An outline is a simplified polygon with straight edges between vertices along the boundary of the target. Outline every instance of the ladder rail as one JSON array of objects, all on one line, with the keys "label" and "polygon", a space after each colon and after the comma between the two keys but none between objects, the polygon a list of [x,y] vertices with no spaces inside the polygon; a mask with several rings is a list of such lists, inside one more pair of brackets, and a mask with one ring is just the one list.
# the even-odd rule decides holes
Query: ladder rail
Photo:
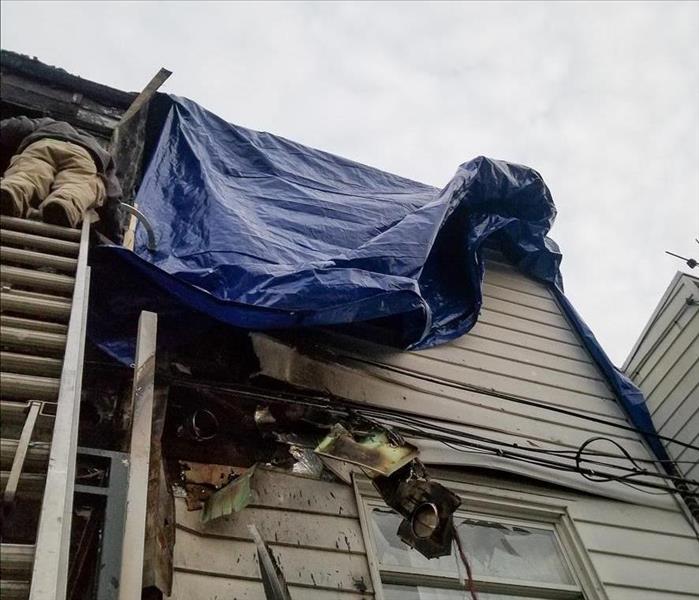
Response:
[{"label": "ladder rail", "polygon": [[87,218],[83,223],[80,239],[72,308],[69,321],[64,359],[60,382],[53,437],[37,534],[35,555],[29,596],[31,600],[66,600],[67,585],[78,429],[89,290],[90,270],[87,264],[90,224]]},{"label": "ladder rail", "polygon": [[5,506],[11,506],[14,501],[20,479],[28,452],[30,443],[41,407],[41,402],[33,401],[29,403],[29,410],[19,439],[17,445],[8,479],[3,496],[3,511]]}]

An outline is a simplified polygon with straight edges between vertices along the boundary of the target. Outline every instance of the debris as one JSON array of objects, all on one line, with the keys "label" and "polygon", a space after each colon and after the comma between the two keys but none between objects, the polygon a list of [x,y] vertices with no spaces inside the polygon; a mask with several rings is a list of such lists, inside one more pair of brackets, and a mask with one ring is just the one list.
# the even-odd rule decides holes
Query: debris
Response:
[{"label": "debris", "polygon": [[384,430],[375,430],[365,434],[352,434],[340,424],[335,424],[332,429],[330,434],[324,438],[314,451],[322,456],[345,461],[371,470],[377,475],[389,476],[409,463],[418,456],[419,451],[416,447],[388,433]]},{"label": "debris", "polygon": [[295,474],[313,477],[317,479],[321,477],[323,470],[323,464],[312,449],[291,445],[289,448],[289,454],[298,461],[293,464],[291,471]]},{"label": "debris", "polygon": [[277,423],[276,419],[271,412],[270,408],[266,406],[258,406],[255,411],[254,418],[256,424],[260,430],[266,430]]},{"label": "debris", "polygon": [[200,408],[191,413],[178,428],[177,433],[179,437],[184,437],[199,442],[211,440],[218,434],[219,428],[219,423],[217,417],[209,410]]},{"label": "debris", "polygon": [[231,480],[245,473],[246,469],[242,467],[236,467],[225,465],[200,463],[188,461],[179,461],[180,473],[179,493],[185,498],[188,510],[200,510],[208,498],[217,490],[228,484]]},{"label": "debris", "polygon": [[345,461],[324,456],[318,456],[323,465],[339,479],[348,485],[352,485],[352,473],[360,470],[356,466]]},{"label": "debris", "polygon": [[256,545],[259,562],[260,573],[265,593],[266,600],[291,600],[291,596],[285,581],[283,573],[268,546],[264,541],[258,531],[255,525],[249,524],[248,528]]},{"label": "debris", "polygon": [[214,519],[236,512],[240,512],[250,503],[252,494],[251,481],[256,469],[256,465],[254,465],[244,473],[221,489],[211,494],[205,502],[201,517],[202,522],[206,523]]},{"label": "debris", "polygon": [[187,483],[195,484],[210,485],[218,489],[226,485],[229,481],[245,472],[244,468],[225,465],[213,464],[208,464],[186,461],[179,461],[182,479]]}]

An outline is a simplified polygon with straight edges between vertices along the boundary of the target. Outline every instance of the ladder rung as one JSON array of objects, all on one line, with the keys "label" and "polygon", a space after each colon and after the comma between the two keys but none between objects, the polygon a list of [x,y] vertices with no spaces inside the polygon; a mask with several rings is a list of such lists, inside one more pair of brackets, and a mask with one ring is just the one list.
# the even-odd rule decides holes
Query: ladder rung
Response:
[{"label": "ladder rung", "polygon": [[68,294],[72,292],[75,284],[75,278],[64,275],[43,272],[33,269],[28,269],[3,265],[0,269],[0,279],[4,282],[11,284],[13,286],[24,286],[45,291],[64,293]]},{"label": "ladder rung", "polygon": [[70,316],[71,306],[70,302],[60,297],[40,294],[32,294],[26,291],[14,290],[0,294],[0,306],[2,311],[26,315],[39,316],[45,318],[51,318],[67,322]]},{"label": "ladder rung", "polygon": [[55,355],[61,355],[64,351],[66,340],[66,335],[62,334],[24,329],[20,328],[0,326],[0,344],[4,347],[15,349],[26,350],[34,352],[43,352]]},{"label": "ladder rung", "polygon": [[2,543],[0,546],[0,578],[7,579],[21,580],[26,578],[30,579],[35,550],[33,545],[25,544]]},{"label": "ladder rung", "polygon": [[69,272],[75,272],[77,265],[77,259],[54,254],[50,254],[6,246],[0,247],[0,256],[3,263],[10,263],[30,266],[33,267],[49,267],[57,270]]},{"label": "ladder rung", "polygon": [[29,597],[30,589],[30,585],[28,581],[18,581],[1,579],[0,582],[0,597],[3,600],[25,600]]},{"label": "ladder rung", "polygon": [[69,256],[77,256],[79,252],[79,243],[15,231],[4,229],[0,229],[0,241],[3,245],[8,245],[18,247],[27,247],[42,251],[51,252]]},{"label": "ladder rung", "polygon": [[62,363],[62,359],[10,352],[0,352],[0,364],[5,371],[13,373],[32,374],[58,377],[61,375]]},{"label": "ladder rung", "polygon": [[67,325],[53,322],[5,315],[0,315],[0,326],[4,326],[53,333],[67,334]]},{"label": "ladder rung", "polygon": [[[45,471],[47,466],[50,452],[50,444],[46,442],[40,442],[32,441],[29,446],[23,469],[26,472],[41,472]],[[9,471],[11,467],[18,445],[18,439],[1,438],[0,441],[0,469]]]},{"label": "ladder rung", "polygon": [[49,237],[54,237],[68,240],[79,241],[81,232],[80,229],[76,229],[54,225],[32,220],[2,216],[0,219],[0,227],[7,229],[32,233]]},{"label": "ladder rung", "polygon": [[14,400],[24,400],[57,401],[60,384],[60,378],[45,377],[34,375],[30,375],[2,372],[0,374],[0,394],[3,399]]},{"label": "ladder rung", "polygon": [[[23,402],[17,402],[2,400],[0,403],[0,420],[2,424],[2,436],[6,439],[19,439],[28,413],[28,404]],[[38,441],[47,442],[51,440],[54,417],[40,413],[34,431],[33,441]]]},{"label": "ladder rung", "polygon": [[[20,476],[19,481],[17,498],[33,498],[40,497],[43,491],[46,478],[46,473],[29,473],[23,472]],[[0,486],[4,489],[9,478],[9,471],[3,470],[0,473]]]}]

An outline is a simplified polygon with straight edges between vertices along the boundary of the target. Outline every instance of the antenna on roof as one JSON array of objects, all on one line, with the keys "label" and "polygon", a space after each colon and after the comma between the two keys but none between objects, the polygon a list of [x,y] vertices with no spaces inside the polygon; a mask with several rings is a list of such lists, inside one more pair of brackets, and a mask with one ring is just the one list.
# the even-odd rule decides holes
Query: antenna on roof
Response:
[{"label": "antenna on roof", "polygon": [[[665,253],[669,255],[680,259],[684,261],[689,267],[689,268],[694,269],[699,263],[697,260],[691,258],[687,258],[674,253],[669,251],[665,251]],[[699,244],[699,240],[695,240],[698,242]]]}]

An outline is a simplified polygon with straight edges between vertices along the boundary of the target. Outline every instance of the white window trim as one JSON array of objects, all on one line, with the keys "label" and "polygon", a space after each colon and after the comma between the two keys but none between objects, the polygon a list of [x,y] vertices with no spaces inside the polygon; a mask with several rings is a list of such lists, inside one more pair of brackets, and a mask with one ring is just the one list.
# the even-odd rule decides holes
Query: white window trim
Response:
[{"label": "white window trim", "polygon": [[[553,529],[562,548],[565,561],[577,581],[576,586],[551,585],[549,592],[555,598],[565,597],[569,591],[569,598],[578,598],[581,589],[586,600],[609,600],[607,595],[569,513],[567,505],[559,498],[549,498],[522,493],[508,494],[498,489],[452,481],[441,481],[462,499],[461,512],[488,517],[501,517],[505,520],[521,520]],[[368,478],[355,474],[354,486],[363,538],[376,600],[385,600],[378,558],[375,554],[375,547],[370,511],[374,506],[385,506]],[[416,568],[401,568],[391,566],[391,583],[416,584],[418,576],[421,585],[429,585],[430,580],[444,584],[444,579],[432,574],[423,574]],[[527,582],[515,581],[509,582],[499,579],[481,577],[482,582],[489,583],[489,591],[506,593]],[[547,585],[537,584],[538,593],[545,597],[547,593]],[[405,579],[399,574],[405,571]]]}]

